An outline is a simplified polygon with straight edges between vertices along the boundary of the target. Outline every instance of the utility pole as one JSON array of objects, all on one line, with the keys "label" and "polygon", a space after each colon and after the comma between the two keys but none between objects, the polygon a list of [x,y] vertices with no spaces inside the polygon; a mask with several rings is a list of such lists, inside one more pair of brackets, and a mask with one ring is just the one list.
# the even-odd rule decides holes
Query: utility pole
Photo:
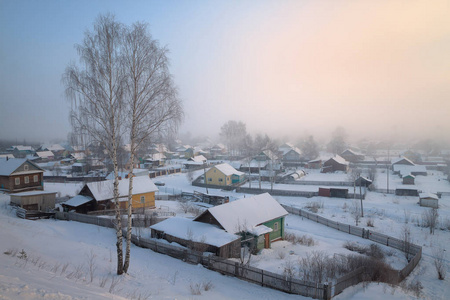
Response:
[{"label": "utility pole", "polygon": [[388,144],[388,156],[387,171],[387,194],[389,194],[389,171],[390,167],[389,169],[390,161],[390,148]]}]

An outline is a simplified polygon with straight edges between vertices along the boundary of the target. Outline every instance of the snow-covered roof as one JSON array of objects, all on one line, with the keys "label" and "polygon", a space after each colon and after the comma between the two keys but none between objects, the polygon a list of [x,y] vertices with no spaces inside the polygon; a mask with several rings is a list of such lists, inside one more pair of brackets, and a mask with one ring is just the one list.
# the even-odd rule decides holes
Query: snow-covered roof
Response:
[{"label": "snow-covered roof", "polygon": [[[113,180],[105,180],[107,181],[91,182],[86,184],[96,200],[99,201],[113,199]],[[157,191],[158,189],[155,184],[151,181],[149,177],[145,176],[140,176],[136,177],[133,177],[133,195]],[[127,197],[129,189],[129,179],[123,179],[119,181],[119,197]]]},{"label": "snow-covered roof", "polygon": [[66,149],[59,144],[45,144],[41,146],[40,149],[45,150],[58,152],[56,151],[63,151]]},{"label": "snow-covered roof", "polygon": [[345,160],[345,159],[338,155],[336,155],[329,160],[333,160],[340,164],[347,165],[350,163]]},{"label": "snow-covered roof", "polygon": [[84,152],[76,152],[71,154],[75,159],[80,160],[85,158],[86,156]]},{"label": "snow-covered roof", "polygon": [[439,200],[438,196],[436,194],[430,193],[420,193],[419,196],[420,199],[429,198],[436,200]]},{"label": "snow-covered roof", "polygon": [[145,161],[160,161],[166,159],[166,156],[162,153],[155,153],[153,154],[149,154],[147,158],[146,157]]},{"label": "snow-covered roof", "polygon": [[341,155],[345,155],[349,154],[351,155],[358,156],[362,155],[362,154],[355,151],[351,149],[348,149],[344,150],[341,154]]},{"label": "snow-covered roof", "polygon": [[77,207],[93,200],[93,198],[88,196],[78,195],[76,195],[76,196],[63,203],[61,203],[72,207]]},{"label": "snow-covered roof", "polygon": [[202,155],[198,155],[196,156],[195,156],[189,159],[190,161],[198,163],[202,163],[207,161],[207,159]]},{"label": "snow-covered roof", "polygon": [[235,169],[230,165],[226,163],[222,163],[224,164],[219,164],[214,167],[219,170],[219,171],[223,173],[227,176],[233,175],[237,175],[240,176],[244,174],[243,172],[238,171]]},{"label": "snow-covered roof", "polygon": [[300,155],[302,154],[301,150],[299,148],[295,147],[292,148],[284,151],[283,152],[283,156],[292,151]]},{"label": "snow-covered roof", "polygon": [[13,154],[0,154],[0,158],[6,158],[10,159],[15,158]]},{"label": "snow-covered roof", "polygon": [[34,151],[33,147],[31,146],[15,145],[10,148],[15,149],[17,149],[19,151]]},{"label": "snow-covered roof", "polygon": [[[0,158],[0,159],[0,176],[8,176],[10,175],[23,164],[28,160],[24,158],[21,158],[23,159],[17,158],[12,159]],[[29,161],[28,162],[30,163],[40,170],[43,170],[35,164]]]},{"label": "snow-covered roof", "polygon": [[399,172],[401,176],[406,176],[413,173],[427,173],[427,171],[426,166],[420,165],[408,165],[394,164],[393,167],[394,172]]},{"label": "snow-covered roof", "polygon": [[250,165],[249,167],[249,163],[246,162],[241,165],[241,168],[260,168],[265,168],[268,164],[269,166],[269,161],[259,161],[254,159],[250,161]]},{"label": "snow-covered roof", "polygon": [[406,163],[412,166],[416,165],[413,162],[407,158],[403,156],[400,157],[392,160],[392,165],[395,165],[404,160]]},{"label": "snow-covered roof", "polygon": [[178,238],[200,242],[218,247],[225,245],[240,238],[240,236],[227,232],[217,227],[217,226],[206,223],[196,222],[190,219],[178,217],[172,217],[149,227],[152,229],[157,230]]},{"label": "snow-covered roof", "polygon": [[266,193],[248,198],[244,198],[224,204],[207,209],[226,231],[230,233],[236,233],[244,230],[252,232],[258,226],[265,222],[288,215],[288,213],[270,194]]},{"label": "snow-covered roof", "polygon": [[36,152],[36,156],[37,155],[41,158],[45,158],[54,157],[54,153],[51,151],[38,151],[40,152]]}]

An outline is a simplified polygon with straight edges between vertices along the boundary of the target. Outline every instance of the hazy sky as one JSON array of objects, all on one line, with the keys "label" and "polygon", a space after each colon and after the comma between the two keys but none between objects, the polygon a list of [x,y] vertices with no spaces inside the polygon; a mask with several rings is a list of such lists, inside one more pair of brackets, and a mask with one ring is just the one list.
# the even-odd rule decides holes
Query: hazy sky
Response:
[{"label": "hazy sky", "polygon": [[79,60],[73,45],[81,42],[85,29],[91,29],[95,18],[101,13],[114,13],[119,21],[129,24],[139,20],[149,23],[152,35],[170,49],[171,69],[185,107],[186,117],[181,131],[216,136],[222,124],[231,119],[245,122],[249,131],[294,136],[306,133],[328,136],[337,125],[344,126],[351,135],[398,135],[406,132],[411,136],[450,135],[450,1],[372,1],[224,1],[0,1],[0,134],[0,138],[37,139],[65,138],[70,128],[68,120],[69,104],[65,97],[61,77],[69,62]]}]

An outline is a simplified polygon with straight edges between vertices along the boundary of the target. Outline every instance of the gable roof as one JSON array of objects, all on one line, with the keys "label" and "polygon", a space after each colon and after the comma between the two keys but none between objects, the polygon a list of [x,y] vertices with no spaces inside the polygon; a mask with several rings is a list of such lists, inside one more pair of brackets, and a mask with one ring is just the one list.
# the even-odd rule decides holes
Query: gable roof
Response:
[{"label": "gable roof", "polygon": [[30,163],[31,164],[39,170],[44,171],[43,169],[38,166],[34,163],[24,158],[21,159],[17,158],[12,159],[0,158],[0,176],[8,176],[10,175],[22,165],[26,162]]},{"label": "gable roof", "polygon": [[332,160],[333,160],[338,163],[343,165],[347,165],[349,164],[345,159],[338,155],[334,155],[336,156],[329,159]]},{"label": "gable roof", "polygon": [[[100,201],[113,199],[113,184],[114,180],[108,180],[104,181],[92,182],[85,184],[89,189],[96,200],[96,201]],[[139,176],[137,177],[133,177],[133,195],[141,194],[150,192],[154,192],[158,190],[155,184],[151,181],[149,177],[145,176]],[[123,179],[119,181],[119,197],[128,197],[129,179]]]},{"label": "gable roof", "polygon": [[245,230],[251,232],[256,232],[255,228],[262,223],[288,215],[288,213],[270,194],[266,193],[248,198],[244,198],[224,204],[210,208],[193,220],[198,220],[204,213],[209,212],[228,233],[236,233]]},{"label": "gable roof", "polygon": [[362,155],[361,153],[357,153],[357,152],[351,149],[348,149],[344,150],[341,154],[341,156],[350,155],[356,156],[360,156]]},{"label": "gable roof", "polygon": [[54,153],[51,151],[40,151],[36,152],[36,155],[41,158],[43,158],[54,157]]},{"label": "gable roof", "polygon": [[224,163],[214,166],[214,167],[227,176],[233,175],[237,175],[239,176],[245,174],[242,172],[238,171],[230,165],[226,163]]},{"label": "gable roof", "polygon": [[398,164],[409,165],[413,166],[415,165],[412,161],[407,158],[403,156],[402,156],[398,158],[393,160],[392,163],[392,165]]},{"label": "gable roof", "polygon": [[436,194],[430,193],[420,193],[419,196],[420,199],[424,199],[428,198],[436,200],[439,200],[439,198]]}]

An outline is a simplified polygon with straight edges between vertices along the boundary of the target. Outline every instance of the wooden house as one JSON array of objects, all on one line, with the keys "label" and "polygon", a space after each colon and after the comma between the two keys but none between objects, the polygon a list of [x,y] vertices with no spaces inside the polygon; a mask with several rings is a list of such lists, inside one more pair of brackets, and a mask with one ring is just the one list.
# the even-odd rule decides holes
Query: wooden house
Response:
[{"label": "wooden house", "polygon": [[28,191],[26,192],[16,193],[10,195],[10,200],[11,204],[19,206],[27,210],[45,211],[50,210],[55,208],[55,204],[56,192],[38,191]]},{"label": "wooden house", "polygon": [[54,160],[55,156],[53,152],[48,150],[46,151],[39,151],[34,155],[36,155],[38,159],[35,161],[42,162],[46,162]]},{"label": "wooden house", "polygon": [[172,217],[151,226],[151,237],[164,239],[170,242],[175,242],[183,246],[202,252],[210,252],[220,257],[227,258],[240,258],[241,241],[241,237],[235,234],[226,232],[226,231],[214,225],[206,223],[193,221],[192,219],[177,217]]},{"label": "wooden house", "polygon": [[391,169],[394,170],[394,166],[397,165],[404,165],[413,166],[415,165],[412,161],[405,157],[401,156],[400,157],[393,160],[392,161],[391,165]]},{"label": "wooden house", "polygon": [[270,194],[266,193],[248,198],[244,198],[224,204],[209,208],[193,220],[195,221],[215,225],[229,233],[241,235],[243,242],[248,244],[256,249],[270,248],[271,243],[284,238],[285,231],[284,227],[285,217],[288,213]]},{"label": "wooden house", "polygon": [[34,155],[35,151],[36,150],[32,147],[30,146],[16,145],[6,150],[13,154],[15,158],[24,158],[30,155]]},{"label": "wooden house", "polygon": [[245,173],[238,171],[228,164],[224,163],[212,167],[206,172],[206,176],[207,184],[215,185],[220,186],[229,186],[233,184],[242,183],[245,179]]},{"label": "wooden house", "polygon": [[438,204],[439,198],[436,194],[430,193],[420,193],[419,196],[419,202],[420,206],[435,208],[438,208],[439,206]]},{"label": "wooden house", "polygon": [[302,160],[302,155],[301,150],[296,147],[293,148],[285,152],[282,157],[283,164],[286,166],[297,166],[301,164]]},{"label": "wooden house", "polygon": [[339,155],[347,161],[355,163],[364,160],[364,155],[357,152],[351,149],[346,149]]},{"label": "wooden house", "polygon": [[415,183],[415,176],[410,174],[409,174],[405,176],[404,175],[402,179],[403,183],[403,184],[408,185],[414,185]]},{"label": "wooden house", "polygon": [[345,159],[338,155],[335,155],[337,156],[331,158],[323,163],[322,171],[320,172],[324,173],[340,171],[347,172],[349,168],[349,164]]},{"label": "wooden house", "polygon": [[372,180],[369,179],[363,176],[359,176],[355,181],[355,185],[357,186],[361,186],[368,187],[372,184]]},{"label": "wooden house", "polygon": [[[91,182],[84,185],[79,194],[80,195],[86,197],[83,199],[78,201],[66,202],[66,206],[74,209],[87,211],[96,210],[110,209],[114,207],[113,180],[104,180],[106,181]],[[133,210],[141,209],[154,208],[155,206],[155,193],[158,189],[148,176],[140,176],[138,177],[133,177],[133,183],[132,206]],[[126,209],[128,201],[129,179],[121,179],[119,182],[119,195],[120,209]],[[77,208],[81,205],[87,205],[89,202],[89,208],[83,209]],[[96,201],[90,204],[90,202],[89,198],[90,198]]]},{"label": "wooden house", "polygon": [[207,164],[207,160],[205,156],[201,155],[197,155],[188,159],[184,164],[187,169],[193,169],[201,167]]},{"label": "wooden house", "polygon": [[44,170],[38,166],[34,163],[26,159],[18,159],[20,158],[12,159],[7,158],[5,159],[0,159],[0,189],[9,192],[17,192],[31,190],[43,190],[43,176]]}]

